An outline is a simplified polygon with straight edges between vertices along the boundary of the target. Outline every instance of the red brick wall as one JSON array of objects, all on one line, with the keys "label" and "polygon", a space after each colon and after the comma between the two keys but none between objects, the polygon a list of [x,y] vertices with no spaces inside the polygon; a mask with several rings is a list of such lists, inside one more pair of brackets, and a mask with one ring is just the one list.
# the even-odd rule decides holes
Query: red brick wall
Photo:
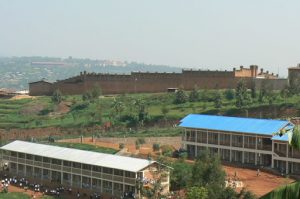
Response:
[{"label": "red brick wall", "polygon": [[[249,89],[253,83],[257,83],[259,89],[262,80],[254,79],[251,77],[235,77],[235,71],[184,71],[181,73],[133,73],[129,75],[93,74],[84,74],[64,80],[53,83],[53,86],[39,83],[31,84],[30,89],[30,94],[39,95],[47,95],[52,94],[54,90],[59,89],[64,94],[72,95],[73,94],[81,94],[92,89],[96,86],[99,86],[103,94],[139,93],[144,92],[166,92],[168,88],[178,88],[182,86],[185,90],[191,90],[196,86],[200,89],[220,89],[235,88],[237,83],[240,79],[244,79]],[[286,85],[287,81],[283,79],[279,80],[274,79],[272,80],[268,80],[274,89],[281,89]]]}]

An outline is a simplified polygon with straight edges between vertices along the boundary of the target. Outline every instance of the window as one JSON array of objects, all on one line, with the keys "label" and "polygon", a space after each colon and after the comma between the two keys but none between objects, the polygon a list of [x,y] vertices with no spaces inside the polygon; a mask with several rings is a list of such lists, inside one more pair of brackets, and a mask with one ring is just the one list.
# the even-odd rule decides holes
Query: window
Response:
[{"label": "window", "polygon": [[23,153],[19,153],[18,156],[18,158],[25,158],[25,154]]},{"label": "window", "polygon": [[112,187],[112,182],[108,181],[103,181],[103,188],[111,189]]},{"label": "window", "polygon": [[61,160],[56,159],[52,159],[52,164],[61,165]]},{"label": "window", "polygon": [[123,171],[122,170],[114,169],[114,175],[123,176]]},{"label": "window", "polygon": [[98,172],[100,173],[101,171],[101,167],[97,166],[93,166],[93,171]]},{"label": "window", "polygon": [[42,162],[42,157],[40,156],[35,156],[34,159],[35,161],[39,161]]},{"label": "window", "polygon": [[63,166],[71,167],[72,165],[72,163],[68,161],[63,161]]},{"label": "window", "polygon": [[125,177],[131,178],[135,178],[135,173],[133,172],[126,171],[125,173]]},{"label": "window", "polygon": [[109,168],[103,167],[103,173],[112,174],[113,173],[113,169]]},{"label": "window", "polygon": [[26,155],[26,159],[29,160],[33,160],[33,155],[27,154]]},{"label": "window", "polygon": [[48,163],[50,163],[50,158],[44,157],[43,160],[43,162]]},{"label": "window", "polygon": [[83,164],[82,167],[84,170],[89,170],[90,172],[91,168],[91,165]]},{"label": "window", "polygon": [[80,169],[81,168],[81,164],[79,163],[73,162],[72,164],[74,168],[79,168]]}]

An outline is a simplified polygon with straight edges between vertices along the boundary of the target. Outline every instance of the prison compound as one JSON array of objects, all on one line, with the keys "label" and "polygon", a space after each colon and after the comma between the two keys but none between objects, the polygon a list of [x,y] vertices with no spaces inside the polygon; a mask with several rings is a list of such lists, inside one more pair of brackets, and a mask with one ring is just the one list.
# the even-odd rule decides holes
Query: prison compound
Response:
[{"label": "prison compound", "polygon": [[100,88],[103,94],[145,93],[166,92],[170,88],[182,88],[186,90],[191,90],[196,87],[200,89],[230,89],[235,88],[238,83],[242,78],[250,89],[255,86],[258,90],[263,83],[268,89],[277,90],[283,89],[288,83],[288,79],[281,79],[276,75],[262,69],[258,72],[258,66],[252,64],[248,69],[242,66],[238,69],[234,69],[231,71],[189,70],[184,70],[180,73],[160,73],[138,72],[131,72],[131,74],[101,74],[82,72],[80,75],[63,80],[57,81],[52,83],[43,80],[29,83],[29,94],[33,96],[46,95],[52,95],[55,90],[59,90],[65,95],[71,95],[82,94],[96,87]]},{"label": "prison compound", "polygon": [[287,174],[300,174],[300,151],[293,148],[289,145],[291,139],[294,126],[293,124],[286,120],[257,119],[251,118],[245,118],[207,115],[197,114],[190,114],[181,120],[179,126],[183,128],[182,145],[187,151],[189,159],[193,159],[202,153],[205,149],[212,155],[219,155],[222,161],[240,165],[247,165],[251,167],[263,167],[277,170],[282,173]]},{"label": "prison compound", "polygon": [[169,171],[167,170],[162,174],[159,168],[160,164],[154,161],[101,153],[68,148],[28,142],[22,141],[14,141],[1,147],[2,160],[8,167],[8,173],[11,176],[25,177],[37,183],[47,184],[53,187],[62,185],[66,187],[77,188],[74,190],[80,190],[86,193],[100,193],[109,196],[120,197],[127,193],[133,194],[137,197],[140,193],[140,186],[148,188],[160,177],[161,183],[163,188],[162,193],[167,193],[169,190]]}]

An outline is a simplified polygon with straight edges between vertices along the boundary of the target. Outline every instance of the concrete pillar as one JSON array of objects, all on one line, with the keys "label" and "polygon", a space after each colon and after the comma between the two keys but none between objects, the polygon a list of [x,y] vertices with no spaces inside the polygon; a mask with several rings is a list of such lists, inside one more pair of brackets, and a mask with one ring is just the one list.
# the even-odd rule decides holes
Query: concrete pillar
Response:
[{"label": "concrete pillar", "polygon": [[[220,132],[218,132],[218,146],[221,146],[220,145]],[[218,155],[220,155],[220,148],[218,147]]]},{"label": "concrete pillar", "polygon": [[288,161],[286,161],[286,174],[290,173],[289,172]]},{"label": "concrete pillar", "polygon": [[244,164],[245,161],[243,160],[245,159],[244,154],[246,152],[242,151],[242,163]]},{"label": "concrete pillar", "polygon": [[231,151],[232,143],[232,134],[230,134],[230,162],[232,162],[232,149]]},{"label": "concrete pillar", "polygon": [[272,154],[271,159],[272,157],[271,162],[271,168],[274,168],[274,142],[272,139]]},{"label": "concrete pillar", "polygon": [[207,145],[208,143],[208,129],[207,131]]},{"label": "concrete pillar", "polygon": [[289,146],[290,145],[286,144],[286,157],[288,157],[289,153]]},{"label": "concrete pillar", "polygon": [[[245,160],[244,162],[244,151],[242,151],[242,162],[244,165]],[[244,134],[242,137],[242,146],[244,149],[244,141],[245,143],[244,138]]]}]

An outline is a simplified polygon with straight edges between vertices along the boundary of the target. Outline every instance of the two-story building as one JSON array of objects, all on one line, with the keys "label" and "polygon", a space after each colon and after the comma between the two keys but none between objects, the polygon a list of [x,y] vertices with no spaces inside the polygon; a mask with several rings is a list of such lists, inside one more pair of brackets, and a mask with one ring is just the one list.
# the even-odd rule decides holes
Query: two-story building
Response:
[{"label": "two-story building", "polygon": [[[120,197],[127,193],[133,194],[139,196],[139,186],[146,186],[146,182],[154,182],[157,175],[150,175],[159,172],[160,165],[157,162],[143,159],[101,153],[48,145],[21,141],[14,141],[1,147],[2,163],[8,166],[8,175],[15,176],[24,177],[38,183],[48,184],[53,186],[58,185],[62,185],[66,187],[76,188],[76,190],[95,192],[116,197]],[[164,189],[163,192],[167,193],[169,190],[169,173],[167,170],[161,180]]]},{"label": "two-story building", "polygon": [[280,172],[296,174],[300,174],[300,151],[296,150],[289,145],[291,139],[294,126],[293,124],[286,120],[259,119],[221,116],[194,114],[190,114],[181,120],[179,126],[184,128],[182,139],[182,145],[187,150],[189,159],[193,159],[199,155],[204,150],[208,150],[210,154],[218,154],[222,161],[253,166],[261,166],[278,169]]}]

